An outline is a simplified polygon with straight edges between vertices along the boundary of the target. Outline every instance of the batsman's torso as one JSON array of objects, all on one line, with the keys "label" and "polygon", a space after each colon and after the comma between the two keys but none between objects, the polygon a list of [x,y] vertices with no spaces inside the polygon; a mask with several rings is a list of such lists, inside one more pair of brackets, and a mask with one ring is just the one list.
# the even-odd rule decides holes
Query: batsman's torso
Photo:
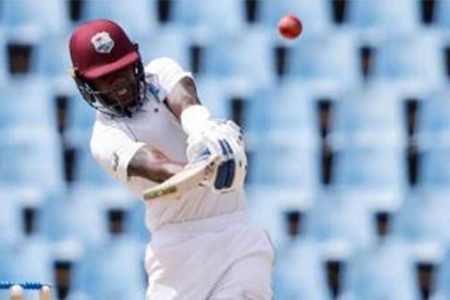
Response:
[{"label": "batsman's torso", "polygon": [[[123,118],[113,122],[121,122],[120,127],[129,132],[133,136],[136,141],[145,143],[161,152],[171,160],[178,162],[187,162],[186,154],[187,140],[187,136],[178,121],[168,108],[164,102],[158,100],[150,93],[148,99],[140,111],[134,114],[132,118]],[[146,203],[146,222],[149,229],[153,230],[166,223],[176,223],[205,218],[223,214],[244,209],[244,196],[242,191],[231,192],[224,194],[218,194],[214,193],[208,188],[198,187],[184,195],[181,199],[173,201],[155,201]],[[125,184],[134,192],[140,194],[146,189],[155,185],[157,183],[138,177],[131,177]]]}]

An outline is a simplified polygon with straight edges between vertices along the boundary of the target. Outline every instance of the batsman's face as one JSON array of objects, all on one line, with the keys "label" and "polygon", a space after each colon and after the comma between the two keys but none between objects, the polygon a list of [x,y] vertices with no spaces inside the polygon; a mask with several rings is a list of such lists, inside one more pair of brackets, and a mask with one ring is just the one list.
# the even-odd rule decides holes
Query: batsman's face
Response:
[{"label": "batsman's face", "polygon": [[113,105],[119,103],[122,105],[128,105],[134,101],[134,95],[136,88],[136,82],[134,72],[134,67],[131,65],[124,68],[111,73],[93,80],[92,81],[93,84],[98,91],[105,94],[107,101],[111,101],[113,103],[107,103],[105,104]]}]

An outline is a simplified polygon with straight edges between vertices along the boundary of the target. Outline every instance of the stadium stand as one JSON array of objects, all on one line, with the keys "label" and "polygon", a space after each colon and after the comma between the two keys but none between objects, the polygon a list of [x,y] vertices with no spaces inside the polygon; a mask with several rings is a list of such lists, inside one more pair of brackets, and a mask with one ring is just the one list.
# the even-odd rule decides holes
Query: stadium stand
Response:
[{"label": "stadium stand", "polygon": [[[93,18],[110,18],[123,25],[139,46],[144,63],[160,56],[170,56],[195,75],[201,101],[218,117],[233,119],[244,128],[250,167],[247,182],[248,205],[253,219],[269,230],[277,255],[274,276],[274,299],[286,300],[307,299],[412,299],[423,300],[450,299],[450,163],[450,92],[448,84],[450,69],[450,1],[444,0],[163,0],[109,1],[95,0],[7,0],[0,2],[0,193],[0,280],[45,281],[55,285],[56,299],[142,299],[147,285],[142,260],[145,244],[152,235],[145,227],[145,208],[135,195],[130,194],[99,167],[89,153],[89,141],[96,112],[79,96],[69,73],[68,36],[75,26]],[[304,32],[299,39],[292,41],[281,40],[276,31],[277,21],[285,14],[296,14],[302,19]],[[417,169],[409,163],[414,151]]]}]

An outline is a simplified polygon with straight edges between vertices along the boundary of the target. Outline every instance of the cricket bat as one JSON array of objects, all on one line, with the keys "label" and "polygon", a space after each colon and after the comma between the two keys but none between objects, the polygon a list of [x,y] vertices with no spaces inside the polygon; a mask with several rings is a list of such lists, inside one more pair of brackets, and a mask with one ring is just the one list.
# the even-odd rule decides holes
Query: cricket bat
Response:
[{"label": "cricket bat", "polygon": [[220,159],[220,155],[209,155],[208,157],[190,165],[188,165],[182,170],[165,181],[154,187],[148,189],[144,191],[143,196],[145,201],[166,200],[175,200],[180,198],[183,194],[196,187],[200,186],[214,174]]}]

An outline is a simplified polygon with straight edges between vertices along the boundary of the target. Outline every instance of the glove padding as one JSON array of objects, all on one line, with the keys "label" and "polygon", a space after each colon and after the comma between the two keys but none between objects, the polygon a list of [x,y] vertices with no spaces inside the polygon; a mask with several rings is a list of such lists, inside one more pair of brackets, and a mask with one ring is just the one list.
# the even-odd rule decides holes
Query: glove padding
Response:
[{"label": "glove padding", "polygon": [[207,155],[218,154],[221,158],[214,177],[213,175],[208,183],[215,192],[227,192],[242,188],[245,178],[247,167],[247,160],[245,152],[245,147],[241,129],[232,121],[210,120],[206,122],[201,131],[197,131],[190,134],[188,138],[187,156],[189,164],[205,158]]}]

